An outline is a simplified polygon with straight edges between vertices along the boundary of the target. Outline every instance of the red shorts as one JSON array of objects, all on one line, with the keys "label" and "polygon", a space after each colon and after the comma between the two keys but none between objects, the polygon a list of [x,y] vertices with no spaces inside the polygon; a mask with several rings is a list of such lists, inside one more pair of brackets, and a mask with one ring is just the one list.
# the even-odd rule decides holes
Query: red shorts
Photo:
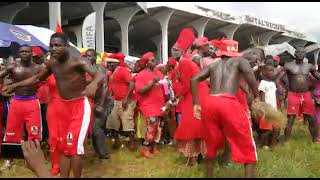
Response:
[{"label": "red shorts", "polygon": [[202,119],[205,126],[206,132],[205,139],[207,147],[207,158],[213,158],[216,156],[216,152],[221,146],[224,142],[226,136],[231,148],[232,160],[239,163],[255,163],[257,159],[255,144],[252,134],[252,130],[251,128],[250,121],[243,107],[240,103],[236,97],[228,94],[221,94],[219,95],[212,95],[208,96],[206,101],[203,106],[202,111]]},{"label": "red shorts", "polygon": [[316,111],[315,104],[312,98],[311,92],[300,93],[288,92],[288,105],[287,114],[292,115],[298,115],[303,113],[304,114],[314,115]]},{"label": "red shorts", "polygon": [[[36,96],[22,96],[19,98],[15,96],[11,99],[10,103],[7,122],[6,128],[6,132],[4,138],[4,142],[16,143],[20,143],[21,140],[23,140],[24,127],[24,123],[26,123],[26,127],[28,135],[28,140],[36,140],[34,139],[41,140],[42,138],[42,124],[41,115],[40,104]],[[21,99],[25,98],[25,100]]]},{"label": "red shorts", "polygon": [[88,97],[77,98],[79,99],[69,100],[61,100],[62,102],[61,106],[55,108],[59,109],[57,111],[63,112],[56,115],[59,119],[58,132],[59,140],[58,145],[58,149],[67,156],[71,156],[80,155],[84,154],[84,142],[87,137],[90,127],[91,129],[92,117],[92,106],[89,102]]},{"label": "red shorts", "polygon": [[58,130],[59,124],[61,120],[61,117],[65,117],[69,114],[66,113],[68,112],[56,107],[63,107],[64,105],[64,101],[63,101],[59,98],[53,98],[48,104],[46,115],[47,115],[47,121],[49,133],[49,141],[50,149],[51,151],[55,151],[57,147],[57,144],[59,139],[58,134]]}]

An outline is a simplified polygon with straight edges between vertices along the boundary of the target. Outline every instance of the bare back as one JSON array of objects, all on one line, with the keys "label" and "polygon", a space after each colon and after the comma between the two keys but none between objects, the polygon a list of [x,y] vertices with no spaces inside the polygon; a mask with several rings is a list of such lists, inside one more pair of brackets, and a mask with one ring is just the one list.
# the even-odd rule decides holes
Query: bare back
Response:
[{"label": "bare back", "polygon": [[306,63],[296,64],[296,62],[290,62],[285,65],[285,69],[289,82],[288,87],[289,85],[289,91],[295,92],[297,93],[301,93],[309,91],[309,74],[313,69],[313,65]]},{"label": "bare back", "polygon": [[227,60],[225,59],[216,61],[209,66],[210,70],[210,94],[214,94],[227,93],[233,95],[235,95],[239,87],[240,79],[242,79],[242,73],[240,70],[239,66],[240,61],[245,60],[242,58],[231,58]]},{"label": "bare back", "polygon": [[81,66],[85,61],[77,57],[70,57],[67,61],[63,62],[58,62],[60,61],[55,60],[51,63],[50,68],[56,80],[58,89],[61,97],[64,99],[68,100],[78,98],[83,96],[82,93],[84,90],[87,84],[85,75],[85,71],[82,70]]}]

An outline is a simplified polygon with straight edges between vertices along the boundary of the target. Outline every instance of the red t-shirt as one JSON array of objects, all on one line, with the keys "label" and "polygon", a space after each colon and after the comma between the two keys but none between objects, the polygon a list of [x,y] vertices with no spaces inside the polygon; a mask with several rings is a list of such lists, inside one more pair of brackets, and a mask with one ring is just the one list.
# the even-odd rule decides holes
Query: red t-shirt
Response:
[{"label": "red t-shirt", "polygon": [[128,68],[126,67],[118,66],[116,70],[114,72],[111,77],[112,86],[112,90],[113,94],[115,100],[123,100],[125,97],[129,89],[129,82],[132,81],[132,76]]},{"label": "red t-shirt", "polygon": [[[165,99],[162,85],[156,84],[146,93],[144,94],[139,94],[139,108],[144,116],[146,118],[159,116],[163,115],[161,109],[165,102],[164,101]],[[148,69],[144,69],[139,73],[135,76],[135,90],[137,94],[139,90],[140,90],[147,85],[152,82],[152,80],[157,76],[161,76],[156,72],[152,72]]]}]

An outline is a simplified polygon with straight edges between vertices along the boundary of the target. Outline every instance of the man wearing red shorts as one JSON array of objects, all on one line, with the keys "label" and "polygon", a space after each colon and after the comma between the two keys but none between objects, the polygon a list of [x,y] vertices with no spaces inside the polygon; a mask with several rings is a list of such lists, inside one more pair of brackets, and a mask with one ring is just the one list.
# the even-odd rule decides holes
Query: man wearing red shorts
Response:
[{"label": "man wearing red shorts", "polygon": [[[4,139],[5,142],[18,143],[23,140],[24,122],[26,123],[28,138],[30,140],[41,140],[42,136],[41,114],[39,101],[36,95],[37,89],[36,85],[25,85],[27,86],[22,86],[14,90],[14,95],[11,100],[9,108],[8,117]],[[19,48],[19,55],[22,60],[14,62],[0,72],[0,78],[4,78],[5,76],[10,75],[14,84],[22,81],[37,74],[40,70],[40,66],[32,61],[32,48],[29,46],[23,46]]]},{"label": "man wearing red shorts", "polygon": [[[46,67],[42,69],[39,73],[23,81],[6,86],[2,90],[4,94],[8,94],[13,90],[23,86],[35,84],[48,78],[52,74],[54,75],[61,99],[61,106],[56,107],[61,111],[65,111],[64,115],[59,113],[59,124],[58,137],[59,135],[58,149],[62,152],[60,168],[61,168],[61,177],[69,177],[70,171],[72,169],[74,177],[81,177],[83,161],[82,160],[84,152],[84,143],[91,123],[92,109],[87,97],[94,98],[99,85],[104,77],[104,75],[97,71],[82,58],[71,56],[69,52],[69,38],[63,33],[54,33],[50,39],[51,58],[46,63]],[[90,73],[92,80],[87,86],[85,73]]]},{"label": "man wearing red shorts", "polygon": [[[207,152],[206,156],[207,160],[207,172],[209,177],[212,177],[213,173],[213,164],[212,160],[216,157],[216,151],[221,148],[226,137],[231,148],[232,160],[245,165],[245,177],[255,177],[255,166],[257,159],[255,144],[252,136],[252,132],[249,118],[246,113],[245,110],[236,97],[236,93],[239,87],[240,81],[243,77],[244,78],[253,92],[255,98],[257,98],[259,94],[253,71],[248,61],[241,57],[235,57],[240,55],[237,51],[237,47],[233,46],[227,41],[222,42],[223,46],[219,47],[216,53],[217,55],[221,56],[221,60],[214,62],[204,69],[191,80],[191,84],[194,108],[194,114],[198,119],[202,119],[205,127],[205,139],[207,148]],[[199,106],[198,95],[198,85],[199,81],[203,81],[210,77],[210,93],[202,107]]]},{"label": "man wearing red shorts", "polygon": [[285,64],[283,72],[279,76],[277,80],[278,86],[282,79],[288,89],[288,106],[287,110],[288,118],[288,122],[287,126],[285,130],[285,138],[287,142],[291,136],[291,133],[295,118],[299,114],[303,113],[304,117],[309,123],[309,130],[312,137],[312,141],[316,142],[317,135],[317,131],[318,127],[315,118],[315,105],[312,98],[312,95],[309,89],[309,79],[308,77],[310,73],[314,77],[319,80],[320,79],[320,75],[315,66],[311,64],[305,63],[303,61],[305,57],[305,52],[304,47],[298,47],[295,52],[295,61],[291,62]]}]

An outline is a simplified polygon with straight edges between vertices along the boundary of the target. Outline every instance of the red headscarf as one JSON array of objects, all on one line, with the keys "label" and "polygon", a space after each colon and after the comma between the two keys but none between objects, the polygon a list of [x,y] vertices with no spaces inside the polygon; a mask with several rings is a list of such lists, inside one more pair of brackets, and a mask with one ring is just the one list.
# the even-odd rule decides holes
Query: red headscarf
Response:
[{"label": "red headscarf", "polygon": [[172,57],[169,57],[167,64],[169,64],[173,66],[174,68],[176,64],[176,59]]},{"label": "red headscarf", "polygon": [[125,55],[123,53],[119,52],[118,53],[109,55],[108,58],[113,59],[119,60],[119,66],[125,67],[125,65],[124,61]]},{"label": "red headscarf", "polygon": [[119,61],[119,66],[125,67],[125,61],[124,63],[125,55],[123,53],[119,52],[116,54],[116,59],[120,60]]},{"label": "red headscarf", "polygon": [[150,59],[155,57],[154,53],[152,52],[148,52],[144,54],[143,54],[140,60],[141,65],[144,67],[145,67],[147,63]]},{"label": "red headscarf", "polygon": [[184,52],[185,53],[187,53],[188,50],[194,41],[195,40],[195,36],[193,30],[190,28],[184,28],[180,33],[177,41],[176,42],[173,47],[174,48],[178,49]]}]

